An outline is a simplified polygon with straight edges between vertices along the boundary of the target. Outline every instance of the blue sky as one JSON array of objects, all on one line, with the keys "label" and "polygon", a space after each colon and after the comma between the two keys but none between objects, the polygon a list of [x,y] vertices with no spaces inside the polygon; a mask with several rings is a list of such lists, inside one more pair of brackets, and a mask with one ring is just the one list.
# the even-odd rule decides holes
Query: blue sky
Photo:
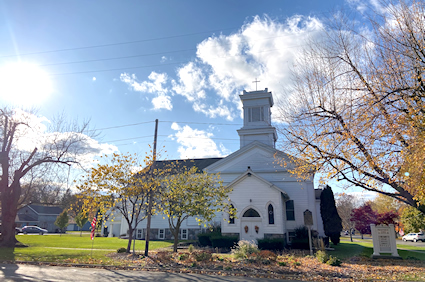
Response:
[{"label": "blue sky", "polygon": [[149,150],[148,145],[153,142],[154,120],[159,119],[159,147],[165,146],[163,156],[168,159],[224,156],[239,149],[239,138],[236,131],[242,124],[239,95],[243,89],[255,91],[254,79],[259,78],[258,89],[269,88],[277,99],[284,99],[285,89],[290,83],[290,69],[299,50],[307,44],[307,39],[319,36],[323,30],[323,22],[336,11],[355,11],[361,9],[357,0],[295,1],[71,1],[0,1],[0,86],[0,103],[27,107],[36,106],[39,115],[51,119],[61,112],[71,119],[91,119],[91,126],[100,129],[114,127],[118,128],[104,129],[96,140],[101,152],[109,152],[115,150],[142,154]]}]

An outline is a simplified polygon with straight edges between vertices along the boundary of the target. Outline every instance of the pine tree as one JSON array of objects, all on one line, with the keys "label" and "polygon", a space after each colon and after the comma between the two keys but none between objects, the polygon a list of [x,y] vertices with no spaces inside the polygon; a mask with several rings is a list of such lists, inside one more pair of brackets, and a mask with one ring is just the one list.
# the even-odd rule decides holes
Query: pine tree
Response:
[{"label": "pine tree", "polygon": [[337,210],[336,206],[333,192],[331,186],[327,185],[321,194],[320,199],[321,200],[320,204],[320,208],[325,234],[325,235],[329,237],[334,245],[338,244],[340,240],[340,233],[342,230],[342,222]]}]

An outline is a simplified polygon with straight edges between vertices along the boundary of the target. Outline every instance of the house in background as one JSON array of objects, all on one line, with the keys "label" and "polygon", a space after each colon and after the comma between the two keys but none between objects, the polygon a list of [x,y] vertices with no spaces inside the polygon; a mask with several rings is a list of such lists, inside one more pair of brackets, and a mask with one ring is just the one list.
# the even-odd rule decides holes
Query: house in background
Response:
[{"label": "house in background", "polygon": [[38,226],[48,230],[48,232],[58,232],[58,227],[54,223],[57,217],[62,213],[63,209],[58,206],[48,206],[40,204],[30,204],[25,206],[18,210],[17,215],[15,221],[17,227],[30,226]]},{"label": "house in background", "polygon": [[69,221],[69,225],[68,225],[66,230],[68,231],[91,231],[91,223],[89,219],[83,226],[81,230],[80,229],[76,223],[74,218],[70,218]]},{"label": "house in background", "polygon": [[[233,188],[230,197],[231,203],[237,211],[237,216],[231,219],[227,213],[221,213],[216,215],[214,222],[219,223],[223,234],[236,235],[242,240],[255,241],[262,238],[285,238],[289,243],[295,235],[295,229],[304,226],[303,211],[310,210],[313,216],[313,224],[312,229],[317,231],[319,235],[324,236],[323,226],[320,211],[320,197],[321,189],[314,189],[313,183],[314,171],[301,180],[288,171],[294,166],[289,155],[275,148],[277,138],[276,129],[272,126],[271,109],[274,103],[272,93],[267,89],[258,91],[243,92],[240,96],[243,106],[243,113],[244,125],[238,132],[240,139],[240,149],[224,158],[213,158],[186,160],[180,160],[192,165],[196,165],[199,169],[211,173],[219,173],[224,185]],[[157,215],[152,218],[150,239],[171,239],[171,233],[169,229],[168,222],[164,215]],[[196,234],[202,230],[195,218],[189,218],[182,224],[179,239],[196,239]],[[107,222],[109,236],[127,235],[128,229],[126,222],[117,214],[115,220]],[[136,239],[144,239],[145,235],[146,221],[142,221],[136,228]],[[157,166],[161,168],[161,164],[169,161],[158,161]]]}]

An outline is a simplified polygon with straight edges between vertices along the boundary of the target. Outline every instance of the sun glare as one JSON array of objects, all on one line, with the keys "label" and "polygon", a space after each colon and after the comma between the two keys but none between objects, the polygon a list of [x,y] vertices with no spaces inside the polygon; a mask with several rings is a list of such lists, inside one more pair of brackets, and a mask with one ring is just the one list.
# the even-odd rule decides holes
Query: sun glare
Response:
[{"label": "sun glare", "polygon": [[28,63],[20,62],[18,63],[13,63],[4,65],[0,65],[0,99],[6,103],[18,106],[30,106],[39,105],[46,100],[46,98],[52,93],[52,84],[48,75],[40,68],[35,65]]}]

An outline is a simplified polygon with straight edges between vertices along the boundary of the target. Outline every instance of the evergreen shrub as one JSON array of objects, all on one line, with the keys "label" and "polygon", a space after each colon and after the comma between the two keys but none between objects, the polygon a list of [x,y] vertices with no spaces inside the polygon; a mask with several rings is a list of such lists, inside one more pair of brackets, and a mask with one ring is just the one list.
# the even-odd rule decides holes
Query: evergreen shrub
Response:
[{"label": "evergreen shrub", "polygon": [[258,247],[261,251],[262,250],[283,251],[286,247],[286,240],[283,238],[275,238],[271,239],[258,239]]},{"label": "evergreen shrub", "polygon": [[212,236],[210,239],[212,247],[215,248],[221,248],[230,249],[234,247],[238,242],[238,236],[226,236],[218,235],[220,236],[215,235],[217,236]]}]

